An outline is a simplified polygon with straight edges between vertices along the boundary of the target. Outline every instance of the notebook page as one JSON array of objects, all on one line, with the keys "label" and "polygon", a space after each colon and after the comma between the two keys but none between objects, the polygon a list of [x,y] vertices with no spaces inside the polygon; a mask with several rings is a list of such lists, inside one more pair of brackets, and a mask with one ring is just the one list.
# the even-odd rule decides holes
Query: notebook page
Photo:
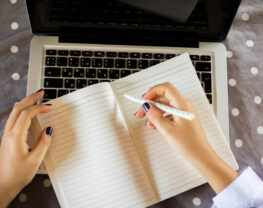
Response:
[{"label": "notebook page", "polygon": [[108,83],[101,83],[80,90],[52,101],[52,109],[49,113],[41,115],[38,118],[41,129],[50,126],[54,127],[52,142],[47,155],[45,159],[45,163],[60,204],[62,208],[101,207],[127,207],[131,208],[136,207],[144,207],[157,201],[156,199],[141,162],[137,155],[125,123],[116,103],[111,87]]},{"label": "notebook page", "polygon": [[161,199],[163,200],[204,183],[205,179],[201,175],[190,163],[176,153],[175,149],[168,144],[156,130],[150,130],[145,127],[145,119],[139,119],[135,118],[134,113],[139,109],[139,104],[133,102],[121,96],[125,93],[136,96],[142,96],[148,89],[157,84],[168,82],[172,83],[185,97],[191,99],[195,104],[207,137],[210,143],[219,156],[231,166],[237,169],[237,164],[219,126],[204,93],[191,62],[188,54],[184,54],[180,56],[154,66],[125,78],[117,81],[111,84],[118,99],[121,110],[129,129],[130,133],[135,141],[137,149],[139,149],[141,158],[149,176],[157,190]]}]

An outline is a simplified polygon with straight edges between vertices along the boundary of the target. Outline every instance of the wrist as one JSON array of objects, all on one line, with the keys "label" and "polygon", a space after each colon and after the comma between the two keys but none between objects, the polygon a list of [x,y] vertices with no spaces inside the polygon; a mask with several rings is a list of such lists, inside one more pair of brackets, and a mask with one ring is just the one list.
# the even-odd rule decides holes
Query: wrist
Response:
[{"label": "wrist", "polygon": [[14,199],[18,192],[17,191],[10,188],[9,188],[3,184],[1,184],[0,187],[0,208],[6,208],[13,199]]}]

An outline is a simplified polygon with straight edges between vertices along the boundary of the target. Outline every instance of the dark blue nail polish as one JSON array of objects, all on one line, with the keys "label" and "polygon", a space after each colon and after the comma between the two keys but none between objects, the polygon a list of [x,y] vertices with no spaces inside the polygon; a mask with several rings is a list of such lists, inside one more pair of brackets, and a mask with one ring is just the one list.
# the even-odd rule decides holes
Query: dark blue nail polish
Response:
[{"label": "dark blue nail polish", "polygon": [[136,116],[137,112],[136,113],[135,111],[134,116]]},{"label": "dark blue nail polish", "polygon": [[47,106],[52,106],[52,104],[44,104]]},{"label": "dark blue nail polish", "polygon": [[150,108],[150,105],[148,103],[144,103],[143,105],[143,109],[144,108],[146,112],[148,112]]},{"label": "dark blue nail polish", "polygon": [[52,127],[48,127],[46,130],[46,134],[49,136],[51,136],[53,131],[53,128]]},{"label": "dark blue nail polish", "polygon": [[42,87],[41,89],[37,90],[36,93],[43,91]]}]

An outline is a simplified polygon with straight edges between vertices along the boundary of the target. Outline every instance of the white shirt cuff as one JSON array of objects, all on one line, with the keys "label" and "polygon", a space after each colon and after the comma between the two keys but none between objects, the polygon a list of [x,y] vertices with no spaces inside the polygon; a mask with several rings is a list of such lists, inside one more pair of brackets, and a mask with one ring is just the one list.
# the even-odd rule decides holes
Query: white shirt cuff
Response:
[{"label": "white shirt cuff", "polygon": [[220,208],[240,208],[257,207],[261,205],[263,205],[263,183],[262,181],[253,170],[249,167],[248,167],[228,186],[216,196],[213,199],[214,204],[213,207]]}]

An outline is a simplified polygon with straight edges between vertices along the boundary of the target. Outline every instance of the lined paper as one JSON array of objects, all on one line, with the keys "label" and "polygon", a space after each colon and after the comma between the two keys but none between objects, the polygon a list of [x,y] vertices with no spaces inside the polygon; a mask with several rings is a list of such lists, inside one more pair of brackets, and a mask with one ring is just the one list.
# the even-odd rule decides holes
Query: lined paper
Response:
[{"label": "lined paper", "polygon": [[219,156],[235,169],[239,168],[226,141],[217,121],[207,100],[192,64],[187,53],[177,57],[133,75],[117,81],[111,84],[119,103],[123,115],[133,138],[140,153],[140,157],[144,164],[149,178],[152,180],[153,188],[157,190],[160,197],[163,200],[173,196],[189,189],[205,183],[205,179],[201,175],[191,164],[179,155],[175,151],[156,130],[150,130],[145,127],[145,119],[139,119],[135,118],[134,113],[139,109],[139,104],[133,102],[123,97],[124,92],[134,96],[141,96],[154,85],[166,82],[172,83],[185,97],[190,99],[194,102],[199,115],[208,140]]},{"label": "lined paper", "polygon": [[62,208],[113,207],[125,207],[129,208],[138,207],[144,207],[157,202],[156,198],[152,189],[141,162],[137,154],[125,123],[116,103],[111,87],[108,83],[101,83],[78,91],[55,100],[51,101],[53,107],[49,113],[41,115],[38,118],[41,129],[51,125],[54,129],[52,142],[45,160],[46,166],[59,201]]}]

